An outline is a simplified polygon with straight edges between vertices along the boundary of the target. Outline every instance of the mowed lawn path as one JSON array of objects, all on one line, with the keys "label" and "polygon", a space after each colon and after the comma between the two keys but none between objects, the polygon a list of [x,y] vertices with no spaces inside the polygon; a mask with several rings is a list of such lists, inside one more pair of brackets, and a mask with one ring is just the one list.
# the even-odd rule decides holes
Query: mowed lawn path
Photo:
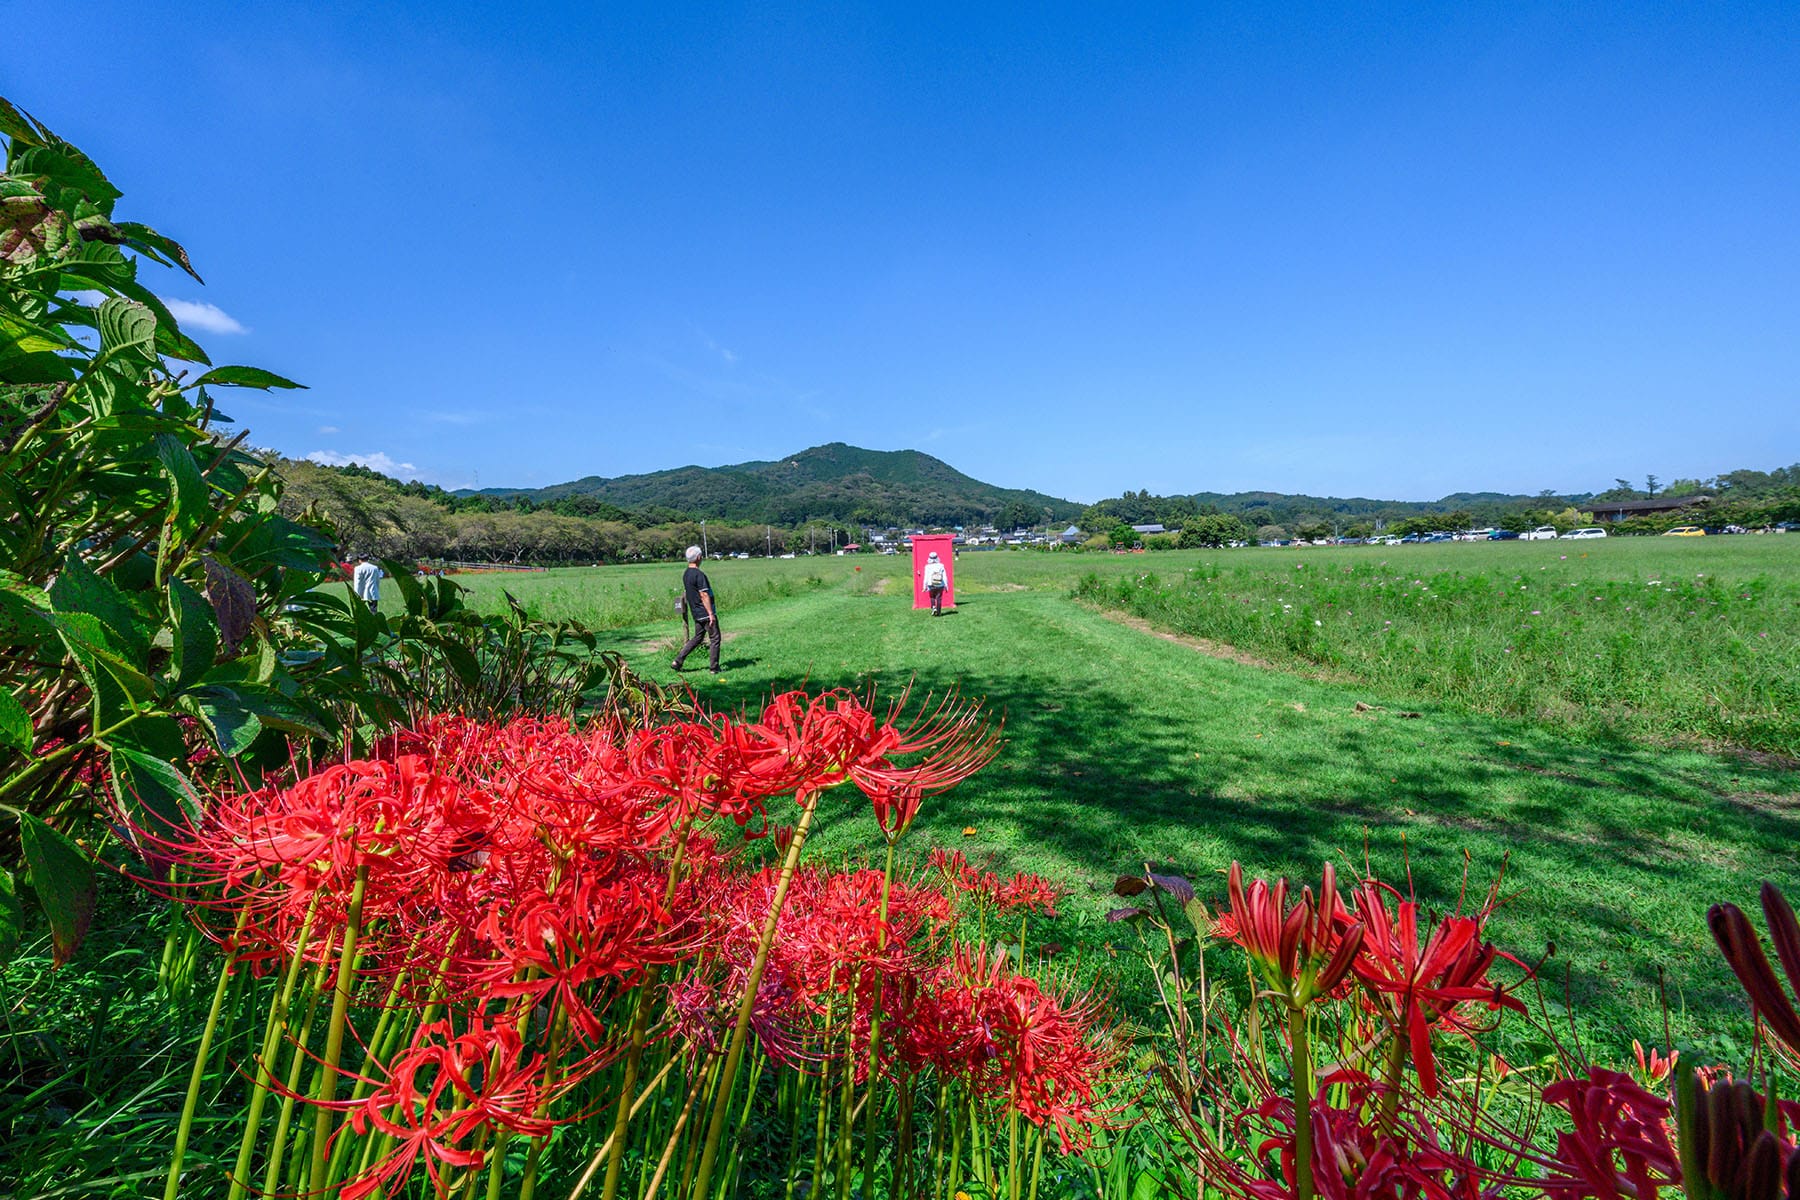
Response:
[{"label": "mowed lawn path", "polygon": [[[903,567],[887,562],[870,573],[897,574],[885,592],[838,566],[816,591],[724,612],[724,677],[684,676],[718,709],[753,706],[775,688],[879,685],[883,694],[957,686],[1006,717],[1007,743],[997,763],[953,792],[930,801],[914,829],[913,851],[935,841],[1053,877],[1073,888],[1059,922],[1062,939],[1092,958],[1130,945],[1129,934],[1104,922],[1114,875],[1150,863],[1187,873],[1208,900],[1223,897],[1223,870],[1236,858],[1251,872],[1315,879],[1322,859],[1360,866],[1366,851],[1382,876],[1401,883],[1408,863],[1422,900],[1454,906],[1469,856],[1469,889],[1483,895],[1506,855],[1505,910],[1491,928],[1504,947],[1531,961],[1556,944],[1543,978],[1549,1000],[1573,995],[1583,1031],[1613,1055],[1633,1037],[1661,1039],[1658,969],[1663,969],[1676,1039],[1716,1047],[1749,1034],[1742,1001],[1706,933],[1705,908],[1723,899],[1751,909],[1759,881],[1769,877],[1800,891],[1800,771],[1668,748],[1567,741],[1548,729],[1440,710],[1411,699],[1216,658],[1121,624],[1070,600],[1065,589],[981,583],[982,562],[963,567],[968,588],[957,611],[938,620],[910,610]],[[667,682],[676,625],[671,622],[602,634],[636,668]],[[828,804],[818,852],[833,856],[872,855],[879,842],[871,816],[847,803],[839,816]]]}]

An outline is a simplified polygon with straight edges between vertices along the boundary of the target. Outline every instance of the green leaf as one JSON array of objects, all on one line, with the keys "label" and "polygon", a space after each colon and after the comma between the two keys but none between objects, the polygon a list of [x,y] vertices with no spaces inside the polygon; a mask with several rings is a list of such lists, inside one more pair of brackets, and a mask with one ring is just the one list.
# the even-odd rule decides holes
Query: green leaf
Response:
[{"label": "green leaf", "polygon": [[29,872],[29,880],[48,919],[51,928],[55,965],[66,963],[81,942],[91,922],[96,904],[96,883],[90,860],[72,840],[31,814],[19,813],[22,853]]},{"label": "green leaf", "polygon": [[186,251],[179,243],[148,226],[135,222],[117,222],[117,228],[132,248],[165,265],[177,265],[198,282],[205,283],[192,266]]},{"label": "green leaf", "polygon": [[167,308],[164,302],[149,289],[133,280],[119,283],[117,287],[120,293],[143,304],[157,316],[156,349],[160,354],[183,361],[211,366],[210,359],[201,347],[180,330],[177,320]]},{"label": "green leaf", "polygon": [[[222,719],[238,724],[254,723],[259,731],[265,728],[323,738],[331,736],[325,726],[301,704],[271,687],[247,682],[229,686],[209,685],[196,691],[194,697],[211,720]],[[249,744],[245,739],[243,746],[231,753],[233,757]]]},{"label": "green leaf", "polygon": [[0,745],[29,753],[34,744],[34,733],[30,714],[6,687],[0,687]]},{"label": "green leaf", "polygon": [[170,604],[173,639],[172,664],[176,689],[185,689],[212,667],[218,651],[218,633],[211,607],[196,589],[181,579],[173,579],[170,586]]},{"label": "green leaf", "polygon": [[479,683],[481,672],[479,663],[474,654],[466,647],[452,639],[444,638],[438,640],[436,644],[444,658],[464,686],[472,687]]},{"label": "green leaf", "polygon": [[221,754],[229,758],[235,758],[249,748],[263,730],[262,722],[244,703],[234,689],[208,685],[192,693],[192,698],[212,734]]},{"label": "green leaf", "polygon": [[156,329],[156,317],[146,305],[116,296],[108,298],[99,308],[98,322],[103,346],[109,352],[117,354],[136,349],[148,356],[152,356]]},{"label": "green leaf", "polygon": [[[101,726],[111,724],[124,714],[120,709],[127,705],[152,699],[155,694],[155,683],[129,659],[108,628],[96,617],[87,613],[74,612],[56,615],[55,622],[62,641],[81,669],[98,702],[108,700],[113,702],[102,715]],[[116,682],[124,697],[111,697],[105,695],[101,676]]]},{"label": "green leaf", "polygon": [[0,868],[0,967],[4,967],[14,954],[20,942],[23,923],[23,910],[17,897],[15,880],[10,872]]},{"label": "green leaf", "polygon": [[165,837],[176,831],[190,828],[200,820],[201,804],[197,790],[181,771],[164,757],[132,746],[114,745],[111,749],[110,762],[115,798],[130,815],[132,823],[156,836]]},{"label": "green leaf", "polygon": [[422,588],[414,573],[415,569],[397,560],[384,558],[379,560],[379,565],[387,576],[400,590],[406,612],[414,616],[422,615],[424,610],[424,600]]},{"label": "green leaf", "polygon": [[304,389],[307,385],[302,385],[263,369],[245,366],[221,366],[208,371],[197,380],[196,385],[204,386],[209,385],[260,388]]},{"label": "green leaf", "polygon": [[72,553],[47,591],[52,606],[58,614],[88,614],[96,618],[112,636],[117,646],[135,662],[144,662],[148,654],[150,635],[142,626],[140,618],[119,590],[110,580],[94,573],[77,554]]},{"label": "green leaf", "polygon": [[267,566],[320,574],[330,567],[334,543],[318,531],[275,514],[260,520],[234,547],[234,561],[250,571]]},{"label": "green leaf", "polygon": [[201,527],[210,515],[208,487],[189,448],[172,434],[159,434],[155,440],[156,456],[172,486],[175,528],[185,537]]},{"label": "green leaf", "polygon": [[87,156],[73,146],[59,140],[50,145],[47,138],[46,143],[33,146],[21,153],[15,153],[9,166],[9,173],[19,176],[45,176],[53,188],[72,189],[78,197],[64,197],[59,202],[73,209],[78,198],[89,200],[103,215],[109,215],[113,204],[122,194]]},{"label": "green leaf", "polygon": [[0,132],[20,146],[33,146],[42,144],[47,131],[32,118],[4,99],[0,97]]}]

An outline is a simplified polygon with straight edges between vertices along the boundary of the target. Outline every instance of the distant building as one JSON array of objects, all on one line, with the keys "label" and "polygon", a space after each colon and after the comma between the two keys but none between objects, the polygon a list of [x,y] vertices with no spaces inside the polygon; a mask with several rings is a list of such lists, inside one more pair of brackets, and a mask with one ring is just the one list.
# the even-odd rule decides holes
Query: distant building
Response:
[{"label": "distant building", "polygon": [[1589,507],[1596,522],[1608,523],[1621,521],[1635,517],[1672,512],[1692,507],[1700,507],[1711,503],[1714,498],[1709,495],[1690,494],[1679,496],[1666,496],[1643,500],[1599,502],[1590,502]]},{"label": "distant building", "polygon": [[1079,527],[1072,524],[1059,535],[1059,540],[1066,544],[1072,544],[1080,541],[1082,536]]},{"label": "distant building", "polygon": [[1162,534],[1166,532],[1165,527],[1159,523],[1132,525],[1133,532],[1142,535],[1149,535]]}]

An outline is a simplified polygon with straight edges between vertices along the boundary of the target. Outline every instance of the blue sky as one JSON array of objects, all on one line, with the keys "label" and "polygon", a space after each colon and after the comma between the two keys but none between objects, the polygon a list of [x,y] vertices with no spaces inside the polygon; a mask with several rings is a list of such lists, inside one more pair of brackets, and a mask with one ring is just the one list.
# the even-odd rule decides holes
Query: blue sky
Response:
[{"label": "blue sky", "polygon": [[9,22],[0,91],[92,154],[126,192],[123,212],[184,240],[208,282],[154,281],[171,298],[215,307],[189,324],[218,361],[249,361],[309,383],[310,391],[239,398],[230,408],[260,442],[290,454],[363,455],[446,485],[518,485],[773,457],[825,441],[925,450],[982,479],[1088,501],[1143,486],[1159,492],[1252,489],[1430,499],[1454,490],[1599,490],[1617,477],[1698,475],[1800,460],[1800,6],[1631,4],[882,6],[84,4],[69,0],[54,21]]}]

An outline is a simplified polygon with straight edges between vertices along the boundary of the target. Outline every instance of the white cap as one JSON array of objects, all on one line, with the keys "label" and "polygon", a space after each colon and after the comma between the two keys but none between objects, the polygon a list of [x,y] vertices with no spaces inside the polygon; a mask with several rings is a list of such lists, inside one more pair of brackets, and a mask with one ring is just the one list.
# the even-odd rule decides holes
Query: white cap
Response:
[{"label": "white cap", "polygon": [[936,561],[940,558],[938,552],[933,551],[928,554],[928,561]]},{"label": "white cap", "polygon": [[700,561],[703,556],[703,552],[701,547],[697,545],[690,545],[686,550],[686,560],[690,562],[695,562]]}]

